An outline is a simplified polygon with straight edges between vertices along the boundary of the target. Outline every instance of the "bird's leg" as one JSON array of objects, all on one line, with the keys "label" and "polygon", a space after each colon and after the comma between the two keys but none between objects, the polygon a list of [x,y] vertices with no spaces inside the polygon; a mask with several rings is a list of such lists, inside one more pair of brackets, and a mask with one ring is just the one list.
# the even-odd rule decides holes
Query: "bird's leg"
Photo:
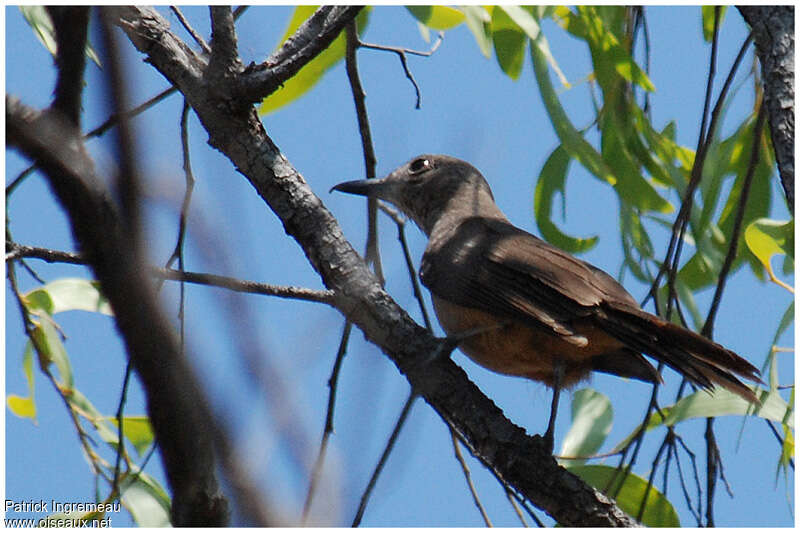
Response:
[{"label": "bird's leg", "polygon": [[449,357],[453,350],[455,350],[462,342],[468,338],[505,327],[508,324],[502,323],[486,326],[478,327],[452,334],[448,334],[442,341],[437,349],[429,360],[425,361],[426,364],[443,357]]},{"label": "bird's leg", "polygon": [[551,406],[550,416],[547,428],[543,437],[546,447],[552,455],[554,445],[554,429],[563,378],[565,369],[563,360],[559,358],[554,360],[553,396]]}]

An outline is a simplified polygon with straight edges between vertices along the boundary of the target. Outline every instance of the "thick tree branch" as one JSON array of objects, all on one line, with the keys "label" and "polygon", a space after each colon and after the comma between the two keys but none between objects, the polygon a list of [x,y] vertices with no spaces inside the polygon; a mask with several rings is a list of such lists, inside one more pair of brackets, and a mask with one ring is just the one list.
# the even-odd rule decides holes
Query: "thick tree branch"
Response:
[{"label": "thick tree branch", "polygon": [[211,13],[212,36],[211,45],[211,56],[209,64],[210,76],[221,79],[235,70],[241,65],[238,56],[237,40],[231,6],[214,6],[210,7]]},{"label": "thick tree branch", "polygon": [[81,98],[83,86],[83,76],[86,58],[85,47],[87,39],[87,30],[89,19],[89,7],[79,7],[49,6],[47,10],[53,22],[57,41],[58,52],[56,59],[58,70],[58,78],[52,108],[58,110],[75,125],[80,126]]},{"label": "thick tree branch", "polygon": [[209,412],[189,364],[179,349],[175,333],[161,311],[134,247],[128,244],[115,207],[104,190],[83,147],[80,131],[56,112],[39,113],[21,104],[18,100],[6,97],[7,143],[18,148],[42,167],[55,194],[68,213],[74,236],[111,304],[129,356],[147,393],[148,411],[161,452],[170,485],[173,491],[172,515],[175,525],[202,524],[224,524],[227,520],[227,502],[221,494],[216,480]]},{"label": "thick tree branch", "polygon": [[755,38],[757,53],[761,64],[765,102],[767,106],[772,141],[783,187],[790,210],[794,213],[794,106],[795,93],[794,86],[795,71],[794,58],[794,6],[762,6],[737,6],[743,17],[752,28]]},{"label": "thick tree branch", "polygon": [[[282,221],[285,231],[297,241],[327,287],[335,292],[334,305],[389,355],[414,388],[458,433],[470,450],[496,474],[564,525],[629,526],[636,524],[610,500],[556,464],[539,437],[530,437],[504,417],[501,411],[470,382],[463,371],[450,360],[430,360],[441,344],[418,325],[395,303],[344,237],[335,219],[267,135],[254,109],[250,108],[231,113],[211,97],[194,72],[198,60],[185,52],[186,48],[168,29],[168,24],[154,10],[132,7],[116,8],[123,28],[137,47],[162,74],[177,84],[209,133],[209,143],[225,154]],[[277,67],[276,71],[264,71],[258,74],[264,80],[280,77],[276,72],[287,72]],[[355,15],[357,8],[343,8],[342,26]],[[265,82],[255,85],[251,96],[261,95]]]},{"label": "thick tree branch", "polygon": [[277,51],[262,64],[249,66],[240,78],[234,99],[253,103],[258,102],[275,91],[286,81],[293,76],[312,59],[329,46],[340,33],[347,23],[354,19],[363,6],[323,6],[298,28],[297,32]]}]

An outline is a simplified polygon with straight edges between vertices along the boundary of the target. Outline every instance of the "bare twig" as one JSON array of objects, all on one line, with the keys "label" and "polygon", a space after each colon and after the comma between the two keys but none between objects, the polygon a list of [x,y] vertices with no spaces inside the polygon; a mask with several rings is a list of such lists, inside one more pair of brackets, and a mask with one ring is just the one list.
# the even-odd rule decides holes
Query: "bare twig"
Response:
[{"label": "bare twig", "polygon": [[425,327],[429,332],[433,333],[432,324],[425,304],[424,299],[408,245],[405,233],[406,220],[399,212],[389,205],[384,202],[380,201],[379,204],[381,210],[389,216],[390,216],[397,226],[398,232],[398,239],[401,245],[412,286],[413,292],[419,306],[423,319]]},{"label": "bare twig", "polygon": [[170,6],[170,10],[175,14],[181,24],[200,47],[205,54],[210,54],[211,50],[207,43],[205,41],[194,29],[185,18],[180,10],[177,6]]},{"label": "bare twig", "polygon": [[182,272],[177,270],[152,267],[148,271],[154,276],[176,281],[180,281],[229,289],[238,292],[269,295],[289,299],[295,299],[332,305],[335,296],[333,291],[327,290],[320,291],[290,286],[280,286],[241,280],[234,278],[212,274],[191,272]]},{"label": "bare twig", "polygon": [[[239,292],[267,295],[290,299],[295,299],[332,305],[334,297],[334,292],[329,290],[320,291],[292,286],[280,286],[238,279],[214,274],[191,272],[155,267],[149,267],[148,272],[156,278],[177,281],[182,281],[197,284],[223,288]],[[88,263],[80,254],[16,244],[7,242],[6,245],[11,251],[6,254],[6,261],[27,257],[41,259],[50,262],[57,262],[83,265]]]},{"label": "bare twig", "polygon": [[306,524],[312,501],[319,479],[326,454],[329,439],[334,430],[334,413],[339,374],[349,340],[352,327],[352,322],[346,321],[344,326],[331,375],[328,381],[329,393],[326,414],[325,425],[318,455],[314,465],[302,513],[302,525]]},{"label": "bare twig", "polygon": [[120,478],[121,458],[125,455],[124,432],[124,419],[123,415],[124,411],[124,407],[127,400],[127,393],[132,371],[131,361],[127,361],[126,368],[116,415],[118,428],[118,442],[112,487],[112,494],[119,495],[121,494],[119,482]]},{"label": "bare twig", "polygon": [[14,242],[6,241],[6,252],[5,261],[7,262],[26,257],[41,259],[51,263],[55,262],[84,265],[86,261],[80,254],[23,245]]},{"label": "bare twig", "polygon": [[704,325],[702,329],[701,334],[709,338],[713,338],[713,330],[715,318],[721,302],[722,294],[724,290],[728,275],[737,255],[738,245],[746,206],[749,199],[750,187],[758,164],[763,128],[766,117],[766,107],[761,103],[753,131],[753,142],[750,159],[740,194],[738,207],[731,232],[729,248],[720,270],[718,281],[709,311]]},{"label": "bare twig", "polygon": [[[366,179],[373,179],[376,175],[376,161],[365,101],[365,95],[359,76],[356,52],[358,43],[357,28],[355,20],[351,20],[345,28],[346,44],[345,65],[353,96],[362,144]],[[377,211],[377,198],[367,198],[367,238],[365,256],[367,263],[373,265],[373,270],[381,281],[385,281],[382,270],[378,242]]]},{"label": "bare twig", "polygon": [[692,502],[682,469],[678,454],[678,449],[676,446],[673,452],[675,456],[679,476],[680,484],[685,500],[690,511],[697,523],[697,527],[702,527],[701,507],[702,497],[702,490],[700,483],[695,454],[689,448],[685,443],[681,437],[676,435],[676,441],[684,450],[689,457],[694,475],[695,487],[697,498],[697,502],[695,506]]},{"label": "bare twig", "polygon": [[[449,427],[455,457],[458,461],[461,467],[465,477],[474,502],[480,513],[486,527],[494,527],[483,506],[478,495],[472,480],[469,468],[460,450],[456,433]],[[519,513],[521,520],[522,518],[521,513]]]},{"label": "bare twig", "polygon": [[365,490],[362,494],[357,512],[352,523],[351,527],[357,527],[359,526],[371,493],[384,466],[386,461],[390,454],[408,415],[418,395],[412,390],[402,410],[379,461],[376,466]]},{"label": "bare twig", "polygon": [[[706,133],[702,126],[698,139],[698,147],[696,152],[690,180],[685,192],[682,204],[672,229],[672,234],[665,259],[655,278],[648,294],[648,298],[652,297],[658,289],[661,278],[668,268],[671,269],[670,279],[672,279],[669,300],[673,300],[674,292],[674,278],[680,254],[680,250],[693,203],[692,198],[702,176],[702,171],[707,150],[714,137],[714,130],[726,96],[731,83],[741,61],[753,38],[751,33],[742,45],[719,95]],[[716,59],[716,47],[717,37],[712,42],[712,54],[706,100],[710,99],[710,89],[712,73],[715,69]],[[704,111],[703,126],[707,120],[707,105],[704,105]],[[667,301],[667,317],[671,306],[671,301]]]},{"label": "bare twig", "polygon": [[421,109],[421,95],[419,87],[415,79],[408,66],[406,54],[409,54],[427,57],[431,56],[438,48],[443,40],[444,33],[439,31],[437,40],[429,51],[419,51],[406,48],[360,42],[358,44],[359,47],[376,50],[392,52],[397,54],[400,60],[406,76],[410,81],[415,89],[416,97],[415,109]]},{"label": "bare twig", "polygon": [[511,489],[507,487],[505,491],[504,491],[509,502],[512,507],[524,528],[529,526],[523,515],[518,503],[517,502]]},{"label": "bare twig", "polygon": [[130,119],[147,110],[178,91],[174,86],[164,90],[137,106],[129,110],[124,112],[120,115],[114,113],[104,122],[84,135],[85,139],[102,136],[107,131],[118,124],[121,119]]}]

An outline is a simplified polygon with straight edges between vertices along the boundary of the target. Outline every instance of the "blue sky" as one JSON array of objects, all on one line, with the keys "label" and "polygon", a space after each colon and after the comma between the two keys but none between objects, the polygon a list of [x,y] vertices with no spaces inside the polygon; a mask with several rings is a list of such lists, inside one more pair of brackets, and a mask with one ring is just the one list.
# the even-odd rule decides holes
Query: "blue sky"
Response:
[{"label": "blue sky", "polygon": [[[342,325],[341,315],[325,306],[253,296],[224,300],[219,290],[187,286],[187,326],[199,373],[220,412],[235,429],[243,455],[268,496],[295,517],[302,505],[306,483],[302,468],[290,462],[287,448],[294,445],[309,466],[314,459],[324,421],[328,379]],[[532,205],[536,176],[557,140],[541,102],[527,57],[520,80],[512,81],[501,72],[494,58],[484,59],[466,26],[449,32],[433,57],[408,59],[422,93],[422,109],[414,110],[415,96],[395,55],[369,50],[358,54],[380,174],[384,174],[418,153],[447,153],[470,161],[487,177],[499,205],[514,223],[536,234]],[[277,284],[322,288],[321,281],[277,220],[225,157],[207,146],[207,136],[192,115],[190,135],[196,184],[187,250],[187,268]],[[355,330],[340,379],[335,426],[322,490],[312,511],[316,519],[327,525],[349,525],[361,494],[408,393],[408,384],[386,357]],[[363,163],[355,115],[344,69],[340,64],[304,98],[263,119],[267,132],[336,217],[356,250],[363,250],[366,214],[362,200],[327,192],[334,183],[363,177]],[[442,422],[424,402],[418,401],[371,499],[362,525],[481,525]],[[6,499],[29,500],[90,501],[95,487],[64,406],[41,373],[36,384],[38,424],[6,414]],[[793,473],[787,483],[775,474],[778,446],[763,421],[730,417],[717,420],[718,439],[733,500],[718,486],[716,502],[717,526],[784,526],[792,524]],[[658,128],[675,119],[679,143],[694,148],[702,109],[709,49],[702,41],[699,7],[646,8],[652,45],[653,123]],[[173,96],[136,121],[148,197],[148,236],[154,263],[164,263],[175,243],[177,211],[183,188],[179,139],[180,96]],[[109,317],[69,311],[56,317],[64,331],[78,387],[104,414],[115,412],[124,370],[124,354]],[[714,337],[760,367],[790,297],[782,288],[757,282],[750,272],[742,269],[729,280]],[[598,245],[582,257],[613,274],[621,265],[616,196],[573,162],[569,172],[564,229],[574,235],[600,235]],[[52,61],[14,6],[6,8],[6,92],[37,108],[49,105],[55,80]],[[62,249],[73,249],[65,218],[40,175],[33,175],[13,194],[9,212],[14,237],[20,243]],[[542,385],[487,372],[456,352],[454,359],[509,418],[532,433],[544,431],[551,394]],[[289,18],[291,8],[252,8],[238,24],[240,52],[245,62],[261,60],[274,48]],[[616,415],[606,449],[629,433],[640,420],[650,393],[646,385],[598,375],[588,385],[611,397]],[[402,7],[375,8],[364,40],[426,50],[412,16]],[[381,246],[387,291],[421,323],[391,221],[380,218]],[[241,332],[232,323],[233,304],[251,340],[283,380],[283,410],[276,410],[274,397],[255,387],[239,354]],[[24,342],[20,316],[6,288],[6,391],[21,395],[27,390],[20,366]],[[569,80],[576,83],[590,72],[588,52],[550,22],[543,26],[555,58]],[[469,459],[475,483],[496,526],[518,524],[497,483],[477,461]],[[168,86],[125,40],[134,103],[140,103]],[[729,9],[721,33],[717,89],[747,33],[737,10]],[[103,79],[96,65],[88,65],[84,125],[88,130],[104,120],[109,110],[97,99]],[[585,82],[560,95],[575,125],[584,126],[592,113]],[[747,82],[732,104],[721,133],[730,134],[752,107],[751,82]],[[89,275],[84,268],[30,261],[46,280]],[[88,144],[101,174],[113,167],[106,139]],[[701,457],[704,422],[689,422],[678,428]],[[307,440],[289,443],[274,436],[285,415]],[[185,14],[202,35],[209,35],[206,8],[185,8]],[[426,243],[423,234],[409,225],[407,232],[413,258],[418,262]],[[569,394],[562,402],[556,435],[556,448],[569,427]],[[794,383],[792,353],[780,354],[780,383]],[[13,151],[6,158],[7,184],[28,164]],[[646,473],[661,437],[652,436],[636,471]],[[128,396],[129,414],[144,412],[142,391],[136,383]],[[669,496],[687,525],[691,525],[677,483],[672,483]],[[664,402],[678,386],[678,376],[667,370]],[[164,302],[175,317],[175,286],[166,286]],[[625,285],[639,301],[646,291],[628,276]],[[777,201],[773,217],[788,218],[783,202]],[[792,327],[778,343],[793,347]],[[25,291],[36,283],[18,270]],[[157,457],[148,468],[163,480]],[[753,62],[750,52],[737,80]],[[711,290],[697,298],[707,307]],[[120,514],[114,525],[129,522]],[[174,28],[178,21],[164,9]],[[775,182],[775,198],[783,197]]]}]

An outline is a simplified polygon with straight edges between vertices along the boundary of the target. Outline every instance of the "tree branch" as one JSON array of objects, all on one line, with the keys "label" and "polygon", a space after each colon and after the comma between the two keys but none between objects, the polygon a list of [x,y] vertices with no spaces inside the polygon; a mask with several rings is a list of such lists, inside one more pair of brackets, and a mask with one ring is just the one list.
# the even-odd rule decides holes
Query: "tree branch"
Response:
[{"label": "tree branch", "polygon": [[790,211],[794,212],[794,98],[795,94],[794,85],[795,72],[794,57],[794,9],[793,5],[777,6],[738,6],[739,11],[752,29],[755,36],[756,50],[761,64],[765,101],[767,107],[772,141],[783,187]]},{"label": "tree branch", "polygon": [[312,59],[329,46],[347,24],[354,19],[363,6],[322,6],[311,17],[300,26],[293,36],[288,39],[285,44],[262,64],[249,66],[240,78],[233,98],[253,103],[258,102],[275,91],[286,81],[293,76]]},{"label": "tree branch", "polygon": [[241,64],[238,57],[237,40],[231,6],[211,6],[211,24],[212,28],[211,55],[209,66],[209,73],[213,79],[221,79],[233,73]]},{"label": "tree branch", "polygon": [[[441,344],[412,320],[391,298],[345,238],[335,219],[268,136],[254,109],[224,110],[192,73],[197,61],[185,52],[185,46],[169,31],[166,22],[154,10],[134,7],[117,7],[120,24],[140,51],[148,54],[148,61],[170,80],[175,80],[210,135],[209,143],[226,155],[280,219],[287,234],[296,240],[327,287],[335,292],[333,305],[358,326],[372,342],[380,346],[407,377],[413,388],[454,428],[473,454],[501,478],[564,525],[627,526],[636,525],[613,502],[556,464],[539,437],[531,437],[504,417],[501,411],[470,382],[463,371],[450,360],[430,360]],[[354,16],[356,8],[343,8],[344,12]]]},{"label": "tree branch", "polygon": [[133,246],[128,245],[116,210],[94,172],[92,163],[83,148],[80,131],[55,112],[39,113],[25,106],[15,99],[6,97],[7,142],[37,162],[47,177],[51,187],[68,214],[74,237],[101,285],[102,291],[111,304],[130,359],[138,373],[147,394],[148,411],[156,436],[173,495],[172,519],[176,525],[199,524],[224,524],[227,520],[227,502],[220,492],[216,479],[208,410],[188,362],[179,350],[175,334],[162,312],[140,265],[141,259]]},{"label": "tree branch", "polygon": [[80,125],[81,100],[86,53],[87,30],[89,19],[89,7],[75,7],[49,6],[47,10],[53,22],[54,26],[58,52],[56,57],[58,76],[52,108],[60,111],[76,126]]}]

